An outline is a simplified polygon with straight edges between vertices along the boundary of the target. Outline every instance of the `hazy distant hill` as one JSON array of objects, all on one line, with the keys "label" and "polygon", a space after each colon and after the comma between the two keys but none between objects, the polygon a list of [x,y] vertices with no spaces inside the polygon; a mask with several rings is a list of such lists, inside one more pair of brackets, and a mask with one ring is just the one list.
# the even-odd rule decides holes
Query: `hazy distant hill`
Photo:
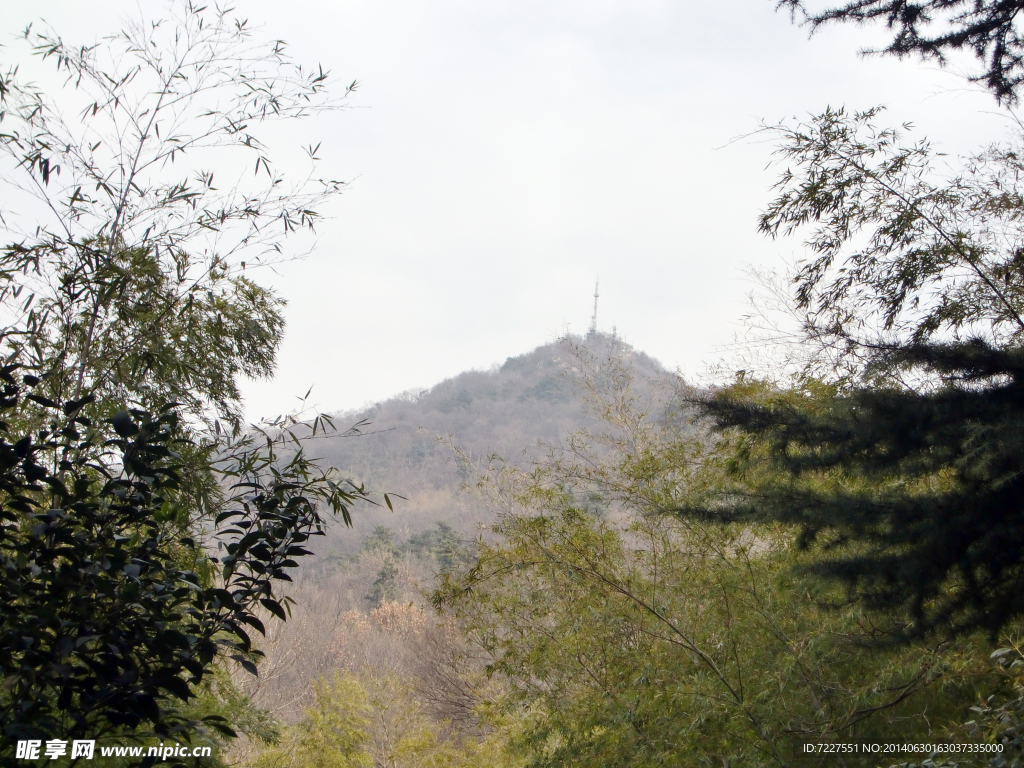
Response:
[{"label": "hazy distant hill", "polygon": [[483,518],[472,499],[456,492],[469,475],[455,464],[452,451],[438,438],[445,437],[476,457],[496,453],[511,461],[527,462],[540,451],[539,442],[555,443],[569,433],[592,425],[576,382],[579,362],[571,348],[582,347],[596,359],[621,356],[641,375],[660,378],[668,373],[657,361],[608,334],[596,333],[585,338],[569,337],[507,360],[487,371],[467,371],[427,389],[407,393],[379,403],[363,411],[340,414],[334,417],[339,428],[365,419],[364,436],[329,439],[317,445],[315,453],[343,474],[373,489],[401,494],[408,499],[397,503],[395,513],[360,509],[353,530],[335,530],[330,537],[330,547],[343,553],[357,549],[376,525],[387,525],[403,538],[429,528],[439,521],[451,524],[467,535]]}]

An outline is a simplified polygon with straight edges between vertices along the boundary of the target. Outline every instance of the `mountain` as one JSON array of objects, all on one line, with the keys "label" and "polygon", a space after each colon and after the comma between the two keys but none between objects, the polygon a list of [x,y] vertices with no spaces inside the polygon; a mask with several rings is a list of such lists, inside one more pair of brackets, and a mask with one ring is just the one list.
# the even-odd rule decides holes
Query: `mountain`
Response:
[{"label": "mountain", "polygon": [[358,436],[336,436],[320,442],[313,452],[343,476],[374,490],[402,495],[393,512],[360,507],[354,514],[354,531],[338,527],[331,531],[328,548],[340,554],[357,550],[377,526],[387,526],[401,538],[420,533],[443,521],[469,537],[487,518],[470,495],[457,493],[462,485],[475,479],[465,460],[457,460],[453,445],[472,458],[483,459],[496,454],[508,461],[526,464],[571,433],[596,424],[587,411],[586,392],[579,384],[587,369],[614,355],[643,379],[660,379],[670,375],[657,361],[612,335],[597,332],[584,337],[570,336],[508,359],[486,371],[467,371],[426,389],[411,391],[360,410],[331,416],[338,428],[360,423]]},{"label": "mountain", "polygon": [[590,414],[587,385],[600,388],[625,372],[640,397],[676,385],[674,377],[655,360],[611,335],[596,333],[585,338],[569,337],[508,359],[486,371],[467,371],[434,386],[388,399],[363,410],[332,415],[339,430],[358,423],[359,435],[318,437],[309,450],[344,477],[375,491],[399,494],[394,511],[360,505],[353,510],[353,528],[336,525],[309,543],[318,555],[305,561],[286,592],[294,602],[289,622],[268,622],[268,634],[259,641],[265,654],[258,678],[241,680],[254,703],[287,723],[294,722],[314,700],[315,680],[336,670],[371,668],[412,679],[440,646],[422,597],[433,585],[436,574],[471,557],[473,540],[490,526],[495,514],[474,492],[460,493],[464,485],[473,486],[478,475],[472,464],[497,453],[509,462],[528,466],[576,431],[603,427]]}]

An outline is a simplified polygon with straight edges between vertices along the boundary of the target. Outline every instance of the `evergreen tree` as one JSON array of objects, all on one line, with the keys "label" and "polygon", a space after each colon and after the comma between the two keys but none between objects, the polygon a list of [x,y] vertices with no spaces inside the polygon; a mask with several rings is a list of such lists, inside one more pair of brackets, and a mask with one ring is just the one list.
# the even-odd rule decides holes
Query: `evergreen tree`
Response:
[{"label": "evergreen tree", "polygon": [[882,19],[894,36],[886,48],[868,53],[886,53],[902,58],[914,54],[944,64],[950,52],[964,50],[971,52],[986,65],[984,71],[970,79],[984,83],[1000,102],[1012,105],[1017,102],[1016,90],[1024,80],[1024,41],[1017,25],[1018,17],[1024,8],[1024,2],[1016,0],[852,0],[843,5],[816,12],[807,12],[807,0],[779,0],[777,7],[789,8],[795,17],[800,12],[813,31],[825,24],[836,22],[851,22],[862,24]]},{"label": "evergreen tree", "polygon": [[846,585],[849,597],[875,609],[900,609],[907,622],[891,628],[906,637],[934,631],[959,633],[980,627],[993,635],[1024,612],[1024,379],[1024,349],[999,349],[978,340],[965,343],[902,346],[880,352],[876,362],[888,369],[941,377],[941,383],[916,391],[904,388],[857,388],[839,396],[801,396],[751,397],[751,387],[738,387],[705,399],[699,405],[720,430],[737,428],[746,435],[742,460],[733,465],[737,476],[763,460],[762,472],[749,472],[741,492],[724,494],[719,503],[687,508],[685,512],[725,521],[777,521],[800,526],[802,547],[819,546],[820,555],[810,570]]}]

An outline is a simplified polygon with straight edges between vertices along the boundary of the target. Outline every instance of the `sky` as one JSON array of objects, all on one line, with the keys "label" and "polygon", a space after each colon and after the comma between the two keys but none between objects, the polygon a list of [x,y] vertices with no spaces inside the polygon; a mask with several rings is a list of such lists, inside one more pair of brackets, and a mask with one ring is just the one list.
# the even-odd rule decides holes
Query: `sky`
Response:
[{"label": "sky", "polygon": [[[769,0],[358,0],[238,0],[234,6],[267,36],[286,40],[295,59],[330,70],[340,84],[361,83],[344,110],[293,129],[302,144],[317,144],[327,176],[349,182],[347,192],[332,202],[311,254],[259,277],[288,300],[287,331],[274,380],[244,383],[249,419],[291,411],[311,386],[309,403],[328,413],[349,410],[529,351],[568,332],[585,333],[591,321],[595,281],[601,281],[597,324],[691,378],[701,377],[738,331],[753,288],[747,268],[783,270],[802,256],[799,238],[770,241],[757,233],[757,219],[780,169],[769,165],[774,144],[752,134],[761,123],[809,116],[830,106],[863,109],[884,103],[887,124],[908,123],[955,158],[1005,136],[1010,122],[988,95],[967,85],[957,73],[913,60],[859,57],[857,50],[883,40],[879,30],[835,27],[809,37]],[[68,41],[92,42],[121,18],[138,13],[139,2],[105,0],[101,5],[63,0],[3,0],[0,37],[5,41],[31,21],[43,18]],[[144,11],[154,15],[164,4],[142,0]]]}]

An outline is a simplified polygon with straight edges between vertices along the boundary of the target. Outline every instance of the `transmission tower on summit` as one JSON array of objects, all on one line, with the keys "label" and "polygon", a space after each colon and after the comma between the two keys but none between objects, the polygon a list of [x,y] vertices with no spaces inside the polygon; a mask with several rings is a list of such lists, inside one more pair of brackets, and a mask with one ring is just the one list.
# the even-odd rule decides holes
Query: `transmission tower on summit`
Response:
[{"label": "transmission tower on summit", "polygon": [[588,334],[588,338],[593,337],[597,332],[597,313],[599,293],[598,289],[599,287],[599,281],[595,281],[594,308],[592,319]]}]

